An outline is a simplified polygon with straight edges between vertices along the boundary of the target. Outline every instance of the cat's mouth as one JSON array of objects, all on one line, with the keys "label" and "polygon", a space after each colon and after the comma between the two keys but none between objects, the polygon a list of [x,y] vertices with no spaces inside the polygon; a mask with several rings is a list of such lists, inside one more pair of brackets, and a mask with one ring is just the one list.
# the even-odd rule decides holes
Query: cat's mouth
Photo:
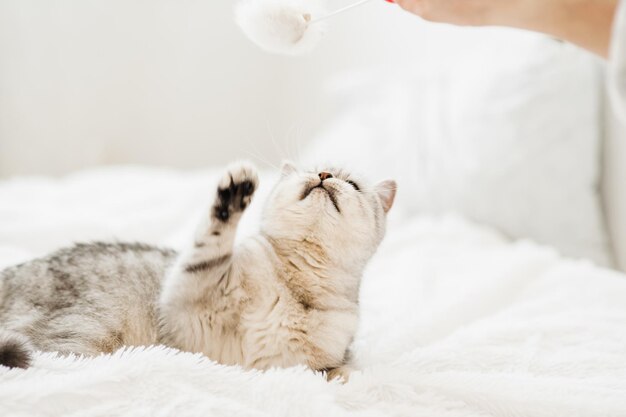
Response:
[{"label": "cat's mouth", "polygon": [[314,192],[321,192],[328,196],[335,209],[340,213],[341,211],[338,204],[337,199],[336,193],[334,189],[325,187],[322,181],[316,185],[310,186],[305,187],[303,194],[302,192],[301,200],[305,199]]}]

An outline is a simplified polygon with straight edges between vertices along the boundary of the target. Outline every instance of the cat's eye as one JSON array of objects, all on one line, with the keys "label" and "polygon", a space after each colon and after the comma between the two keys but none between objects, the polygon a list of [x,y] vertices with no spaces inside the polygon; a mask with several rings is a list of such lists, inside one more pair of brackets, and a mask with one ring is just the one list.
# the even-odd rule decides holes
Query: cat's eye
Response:
[{"label": "cat's eye", "polygon": [[359,187],[354,181],[350,180],[346,180],[346,182],[352,186],[355,190],[360,191],[360,188]]}]

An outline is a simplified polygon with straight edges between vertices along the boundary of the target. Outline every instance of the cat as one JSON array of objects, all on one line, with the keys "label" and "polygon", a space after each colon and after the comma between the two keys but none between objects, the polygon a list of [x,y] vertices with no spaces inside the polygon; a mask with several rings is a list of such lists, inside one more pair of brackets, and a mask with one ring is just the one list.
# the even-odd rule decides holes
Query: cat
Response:
[{"label": "cat", "polygon": [[5,269],[0,274],[0,365],[25,368],[31,364],[33,350],[90,355],[112,352],[123,346],[162,344],[185,351],[202,353],[219,363],[259,369],[303,365],[340,376],[346,366],[347,353],[358,324],[358,292],[364,268],[385,235],[386,215],[394,203],[396,182],[389,180],[370,186],[343,170],[329,169],[304,172],[289,162],[283,165],[280,177],[265,205],[259,233],[234,246],[237,227],[258,186],[258,174],[250,163],[231,164],[219,182],[214,203],[199,225],[187,248],[180,252],[139,243],[86,243],[59,250],[48,256]]}]

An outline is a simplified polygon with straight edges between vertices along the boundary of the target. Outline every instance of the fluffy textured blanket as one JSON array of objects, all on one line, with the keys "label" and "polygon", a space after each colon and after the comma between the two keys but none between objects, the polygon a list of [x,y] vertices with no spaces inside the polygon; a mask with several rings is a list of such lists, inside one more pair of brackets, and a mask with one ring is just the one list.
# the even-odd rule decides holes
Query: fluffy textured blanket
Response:
[{"label": "fluffy textured blanket", "polygon": [[[550,249],[527,242],[509,242],[494,231],[454,217],[434,218],[406,218],[399,209],[391,223],[387,238],[367,272],[361,292],[362,322],[354,347],[361,371],[354,373],[348,384],[327,383],[323,376],[302,368],[273,370],[263,373],[222,366],[200,356],[156,347],[133,349],[95,358],[61,358],[49,353],[38,355],[31,370],[0,369],[0,416],[145,416],[151,415],[199,416],[439,416],[626,416],[626,280],[623,274],[598,268],[585,261],[566,260]],[[182,174],[171,172],[120,169],[76,175],[59,181],[36,179],[0,183],[0,264],[5,265],[42,253],[69,241],[112,237],[138,239],[175,245],[185,230],[180,219],[208,204],[211,187],[211,173]]]}]

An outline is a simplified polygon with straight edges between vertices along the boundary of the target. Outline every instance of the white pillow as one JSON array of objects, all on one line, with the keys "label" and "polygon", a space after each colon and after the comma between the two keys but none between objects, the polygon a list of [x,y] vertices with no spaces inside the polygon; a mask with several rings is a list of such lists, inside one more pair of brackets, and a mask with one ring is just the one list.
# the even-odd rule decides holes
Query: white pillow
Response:
[{"label": "white pillow", "polygon": [[598,193],[599,152],[601,132],[601,73],[597,59],[573,47],[542,36],[514,31],[494,29],[470,34],[482,46],[457,55],[454,62],[425,62],[418,68],[406,68],[349,77],[338,83],[344,100],[336,118],[312,145],[307,154],[311,161],[325,160],[354,167],[375,176],[396,177],[399,183],[398,203],[414,213],[458,212],[474,220],[495,226],[512,238],[529,238],[558,248],[565,255],[589,258],[605,266],[611,262]]}]

